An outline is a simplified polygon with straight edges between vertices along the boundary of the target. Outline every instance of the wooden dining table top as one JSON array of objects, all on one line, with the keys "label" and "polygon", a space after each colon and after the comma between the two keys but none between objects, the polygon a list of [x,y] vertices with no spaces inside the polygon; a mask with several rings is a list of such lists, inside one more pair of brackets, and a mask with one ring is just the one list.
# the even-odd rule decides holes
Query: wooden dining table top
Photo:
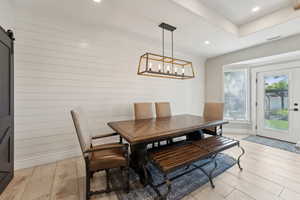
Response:
[{"label": "wooden dining table top", "polygon": [[160,140],[171,138],[184,135],[193,131],[205,128],[218,126],[229,123],[228,121],[222,120],[214,120],[206,119],[202,117],[194,115],[176,115],[169,117],[161,118],[157,118],[138,120],[129,120],[123,121],[109,122],[108,125],[122,137],[126,139],[130,144],[147,143]]}]

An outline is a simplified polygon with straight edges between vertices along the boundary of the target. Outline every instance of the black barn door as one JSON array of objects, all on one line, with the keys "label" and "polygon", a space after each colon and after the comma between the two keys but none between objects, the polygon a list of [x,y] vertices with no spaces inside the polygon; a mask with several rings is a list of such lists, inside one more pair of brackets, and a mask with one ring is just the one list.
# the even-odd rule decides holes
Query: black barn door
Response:
[{"label": "black barn door", "polygon": [[13,176],[14,166],[14,105],[13,96],[14,92],[13,90],[14,86],[13,83],[14,79],[13,56],[13,35],[11,31],[6,32],[0,27],[0,195],[11,180]]}]

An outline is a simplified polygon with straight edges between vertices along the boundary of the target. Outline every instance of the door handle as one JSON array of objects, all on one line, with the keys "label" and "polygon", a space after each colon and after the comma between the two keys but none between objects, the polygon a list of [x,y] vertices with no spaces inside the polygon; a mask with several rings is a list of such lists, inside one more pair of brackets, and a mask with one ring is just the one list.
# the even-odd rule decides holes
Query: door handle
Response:
[{"label": "door handle", "polygon": [[290,111],[295,111],[296,112],[300,110],[297,108],[293,108],[295,109],[290,109]]}]

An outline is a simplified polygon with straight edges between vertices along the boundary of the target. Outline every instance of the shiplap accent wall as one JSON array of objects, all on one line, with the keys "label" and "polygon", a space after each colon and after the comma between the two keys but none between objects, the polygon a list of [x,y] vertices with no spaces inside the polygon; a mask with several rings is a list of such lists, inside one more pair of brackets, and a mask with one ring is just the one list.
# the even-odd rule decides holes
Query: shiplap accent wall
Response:
[{"label": "shiplap accent wall", "polygon": [[136,74],[139,57],[146,51],[160,52],[160,42],[149,39],[133,34],[105,26],[98,28],[72,25],[62,22],[31,17],[17,16],[16,21],[15,91],[15,128],[16,148],[15,152],[16,162],[16,168],[23,168],[46,163],[77,155],[80,151],[77,139],[70,115],[70,110],[75,107],[82,106],[88,114],[90,125],[94,133],[105,133],[113,131],[106,125],[108,121],[131,119],[133,115],[132,102],[140,102],[171,101],[173,114],[188,113],[201,114],[204,100],[204,59],[196,56],[189,56],[176,51],[176,55],[182,58],[193,60],[197,75],[196,79],[186,81],[143,77]]},{"label": "shiplap accent wall", "polygon": [[13,29],[14,25],[14,17],[12,5],[12,1],[10,0],[1,0],[0,3],[0,26],[6,30],[9,29]]}]

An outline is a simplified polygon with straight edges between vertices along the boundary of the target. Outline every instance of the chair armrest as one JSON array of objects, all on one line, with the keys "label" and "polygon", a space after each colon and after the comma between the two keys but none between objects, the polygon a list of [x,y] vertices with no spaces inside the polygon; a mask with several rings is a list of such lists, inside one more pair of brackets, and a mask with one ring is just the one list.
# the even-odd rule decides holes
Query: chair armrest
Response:
[{"label": "chair armrest", "polygon": [[113,136],[117,136],[119,134],[117,133],[108,133],[110,134],[105,134],[92,137],[93,140],[98,139],[100,139]]},{"label": "chair armrest", "polygon": [[117,149],[121,149],[127,152],[128,152],[128,144],[110,143],[112,144],[108,144],[96,146],[90,149],[85,151],[84,153],[90,153],[100,151],[106,150]]}]

